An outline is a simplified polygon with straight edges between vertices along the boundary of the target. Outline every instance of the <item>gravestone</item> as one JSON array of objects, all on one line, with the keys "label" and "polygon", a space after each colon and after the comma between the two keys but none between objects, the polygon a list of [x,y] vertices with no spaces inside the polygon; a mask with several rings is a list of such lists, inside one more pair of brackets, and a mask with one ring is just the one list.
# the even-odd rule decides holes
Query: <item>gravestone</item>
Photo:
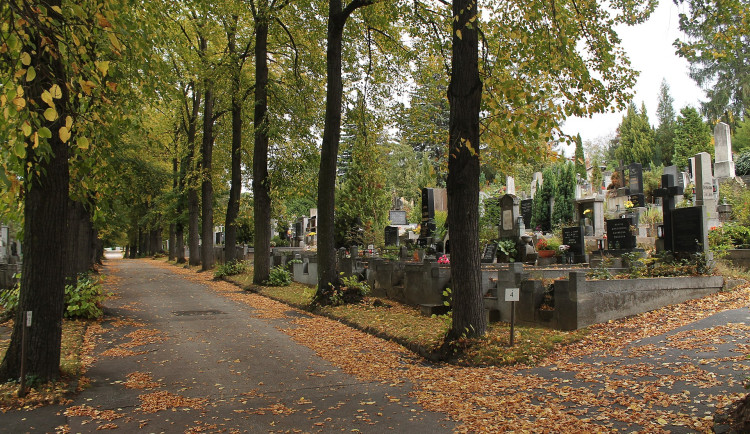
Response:
[{"label": "gravestone", "polygon": [[435,214],[434,189],[430,188],[423,188],[422,191],[422,204],[421,202],[422,215],[420,239],[424,245],[427,238],[430,237],[436,228],[435,219],[434,221]]},{"label": "gravestone", "polygon": [[670,173],[664,173],[661,178],[661,187],[654,192],[654,195],[662,198],[663,222],[664,249],[670,251],[674,252],[672,216],[676,203],[680,201],[683,195],[683,187],[675,184],[674,176]]},{"label": "gravestone", "polygon": [[582,226],[571,227],[563,228],[562,233],[562,239],[563,245],[569,245],[568,254],[572,256],[573,263],[579,263],[586,262],[585,250],[584,232]]},{"label": "gravestone", "polygon": [[513,177],[511,176],[507,176],[506,179],[506,193],[515,195],[516,193],[515,185],[515,181]]},{"label": "gravestone", "polygon": [[696,195],[695,206],[705,206],[708,226],[710,227],[719,225],[717,210],[717,202],[715,194],[714,178],[712,174],[710,154],[703,152],[695,156],[695,183]]},{"label": "gravestone", "polygon": [[[677,187],[681,187],[683,193],[685,186],[683,172],[680,172],[677,166],[672,165],[664,168],[661,182],[661,188],[668,188],[668,184],[665,184],[665,179],[663,175],[668,175],[672,176],[672,180],[669,186]],[[680,203],[683,199],[683,194],[681,194],[674,196],[673,199],[675,203]],[[656,196],[659,197],[665,197],[663,196]]]},{"label": "gravestone", "polygon": [[400,210],[389,210],[389,219],[392,225],[406,225],[408,224],[406,211]]},{"label": "gravestone", "polygon": [[526,227],[530,227],[531,224],[533,199],[525,199],[520,201],[520,209],[521,215],[523,219],[524,225]]},{"label": "gravestone", "polygon": [[636,246],[636,238],[631,229],[633,222],[631,218],[618,218],[616,219],[610,219],[606,221],[607,231],[608,250],[633,250]]},{"label": "gravestone", "polygon": [[735,169],[732,154],[730,130],[729,125],[722,122],[718,122],[714,129],[715,157],[715,166],[714,164],[715,177],[720,180],[735,177]]},{"label": "gravestone", "polygon": [[399,228],[396,226],[387,226],[384,233],[385,243],[386,246],[399,246]]},{"label": "gravestone", "polygon": [[515,195],[507,194],[500,198],[500,223],[498,235],[498,238],[516,238],[521,235],[518,223],[520,215],[520,201]]},{"label": "gravestone", "polygon": [[688,164],[687,169],[689,176],[690,182],[696,185],[695,183],[696,169],[696,158],[691,156],[688,160]]},{"label": "gravestone", "polygon": [[706,251],[708,244],[707,215],[706,210],[704,206],[696,206],[676,209],[671,212],[673,251],[676,255],[683,254],[689,254]]},{"label": "gravestone", "polygon": [[530,186],[530,195],[532,199],[533,199],[538,188],[542,186],[543,180],[542,173],[540,172],[534,172],[532,176],[532,180]]},{"label": "gravestone", "polygon": [[496,262],[497,257],[497,253],[498,243],[489,243],[484,249],[482,253],[481,262],[484,263],[492,263]]},{"label": "gravestone", "polygon": [[[604,199],[597,197],[582,199],[576,201],[576,214],[579,220],[586,218],[591,227],[592,233],[585,233],[586,236],[595,236],[600,237],[605,233],[604,206]],[[586,209],[591,210],[589,213],[585,213]]]},{"label": "gravestone", "polygon": [[641,163],[633,163],[628,166],[628,186],[630,190],[631,195],[643,193],[643,174],[642,167]]}]

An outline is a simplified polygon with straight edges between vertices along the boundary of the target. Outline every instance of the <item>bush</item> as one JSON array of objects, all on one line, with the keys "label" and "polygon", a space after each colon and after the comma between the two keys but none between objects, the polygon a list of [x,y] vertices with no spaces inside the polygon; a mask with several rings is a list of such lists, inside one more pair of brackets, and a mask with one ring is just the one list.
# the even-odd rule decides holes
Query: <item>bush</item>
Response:
[{"label": "bush", "polygon": [[282,264],[271,269],[269,273],[269,279],[264,283],[268,286],[276,286],[280,287],[285,286],[289,286],[292,282],[292,275]]},{"label": "bush", "polygon": [[247,271],[247,264],[244,262],[235,260],[222,264],[218,265],[214,273],[214,278],[222,278],[227,276],[231,276],[244,273]]},{"label": "bush", "polygon": [[735,162],[735,169],[736,175],[741,176],[750,175],[750,150],[746,150],[740,154],[737,158]]},{"label": "bush", "polygon": [[5,289],[0,292],[0,304],[11,316],[15,311],[17,307],[19,302],[20,286],[20,273],[18,273],[13,277],[17,279],[15,285],[10,289]]},{"label": "bush", "polygon": [[100,280],[87,274],[79,275],[75,284],[66,285],[65,290],[65,303],[66,307],[63,315],[68,318],[80,318],[93,319],[101,317],[103,314],[101,307],[101,303],[106,297],[100,284]]}]

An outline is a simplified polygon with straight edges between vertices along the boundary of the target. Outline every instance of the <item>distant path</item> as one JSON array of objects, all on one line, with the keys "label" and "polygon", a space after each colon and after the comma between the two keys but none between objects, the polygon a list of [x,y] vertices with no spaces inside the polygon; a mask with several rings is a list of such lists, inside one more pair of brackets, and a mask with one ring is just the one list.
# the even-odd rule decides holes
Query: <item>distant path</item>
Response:
[{"label": "distant path", "polygon": [[[0,426],[0,431],[10,428],[10,432],[53,431],[56,426],[69,424],[71,432],[93,432],[106,428],[129,432],[273,432],[277,431],[308,432],[450,432],[452,425],[443,414],[425,412],[408,395],[409,385],[390,385],[358,380],[320,358],[311,349],[296,343],[278,328],[294,328],[289,319],[308,314],[292,311],[288,317],[274,319],[264,313],[211,291],[204,284],[183,278],[170,269],[147,260],[109,260],[106,273],[114,277],[107,281],[117,295],[106,302],[107,316],[103,325],[104,330],[95,353],[98,359],[86,374],[92,385],[79,394],[70,405],[0,416],[0,421],[11,419],[10,425]],[[70,408],[67,418],[61,413]]]}]

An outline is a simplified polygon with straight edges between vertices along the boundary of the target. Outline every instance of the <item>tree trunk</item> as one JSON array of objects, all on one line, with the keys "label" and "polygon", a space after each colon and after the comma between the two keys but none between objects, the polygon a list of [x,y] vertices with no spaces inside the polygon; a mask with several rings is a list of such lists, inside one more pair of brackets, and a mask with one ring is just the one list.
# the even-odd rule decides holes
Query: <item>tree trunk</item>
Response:
[{"label": "tree trunk", "polygon": [[201,187],[202,197],[202,226],[201,267],[203,271],[211,269],[214,264],[214,245],[213,236],[214,232],[213,215],[213,196],[212,173],[213,127],[214,122],[213,115],[213,110],[214,98],[211,80],[207,80],[205,91],[203,133],[201,153],[202,155],[202,183]]},{"label": "tree trunk", "polygon": [[[453,0],[453,47],[451,80],[448,92],[450,107],[449,153],[447,187],[448,199],[448,217],[451,242],[451,274],[453,302],[453,321],[450,337],[455,338],[462,336],[480,336],[485,334],[486,324],[480,281],[480,260],[478,228],[479,214],[479,115],[482,87],[478,69],[478,51],[477,12],[477,3],[470,0]],[[468,27],[469,20],[474,22]]]},{"label": "tree trunk", "polygon": [[[189,265],[195,266],[200,264],[200,259],[199,242],[200,238],[199,229],[199,219],[200,209],[198,193],[193,179],[186,179],[185,186],[187,190],[188,212],[188,236],[189,258]],[[192,103],[192,111],[189,116],[188,123],[187,139],[188,153],[185,166],[186,174],[199,169],[200,167],[193,169],[195,150],[197,116],[201,102],[199,93],[195,86],[191,85],[193,90]]]},{"label": "tree trunk", "polygon": [[261,13],[256,19],[256,32],[255,58],[256,66],[255,89],[254,134],[253,179],[255,241],[254,239],[254,283],[261,284],[268,280],[270,271],[270,217],[271,213],[270,184],[267,165],[268,153],[267,100],[268,67],[267,52],[268,25],[266,0],[259,9]]},{"label": "tree trunk", "polygon": [[318,213],[317,217],[318,251],[318,287],[316,299],[320,298],[330,285],[336,285],[338,281],[338,275],[336,271],[336,263],[334,237],[334,217],[336,168],[340,138],[341,112],[343,89],[341,68],[342,64],[342,38],[344,23],[340,16],[341,4],[338,0],[332,0],[330,4],[328,28],[327,65],[327,88],[325,120],[321,153],[318,188]]},{"label": "tree trunk", "polygon": [[175,247],[176,239],[176,225],[173,223],[169,225],[168,256],[168,260],[171,261],[175,260],[176,251]]},{"label": "tree trunk", "polygon": [[185,263],[184,238],[184,231],[182,222],[175,225],[175,249],[176,263]]},{"label": "tree trunk", "polygon": [[232,138],[231,161],[231,184],[225,222],[225,262],[228,263],[236,260],[236,248],[237,232],[236,219],[239,213],[242,183],[241,174],[241,164],[242,122],[242,103],[239,93],[239,76],[236,76],[232,96]]},{"label": "tree trunk", "polygon": [[[30,169],[24,178],[24,252],[19,302],[10,343],[0,367],[0,380],[5,381],[20,378],[22,335],[26,334],[27,346],[24,363],[27,375],[45,381],[59,378],[60,355],[66,262],[68,198],[69,181],[68,144],[62,142],[56,133],[47,142],[51,149],[43,156],[38,153],[41,148],[34,148],[33,142],[27,143],[25,161]],[[65,123],[69,101],[65,72],[60,55],[55,46],[57,39],[54,34],[42,35],[39,27],[27,27],[31,30],[29,51],[37,74],[26,90],[27,100],[37,102],[29,109],[35,111],[42,125],[57,132]],[[43,91],[49,88],[56,83],[62,91],[62,97],[57,106],[59,118],[53,122],[45,121],[43,115],[46,106],[41,104]],[[52,9],[61,6],[60,0],[50,0],[46,3],[48,14],[63,23],[63,18]],[[24,314],[27,310],[33,312],[31,327],[25,327]],[[41,47],[43,36],[47,40],[49,49],[42,50],[34,47]],[[38,17],[26,17],[30,22]]]}]

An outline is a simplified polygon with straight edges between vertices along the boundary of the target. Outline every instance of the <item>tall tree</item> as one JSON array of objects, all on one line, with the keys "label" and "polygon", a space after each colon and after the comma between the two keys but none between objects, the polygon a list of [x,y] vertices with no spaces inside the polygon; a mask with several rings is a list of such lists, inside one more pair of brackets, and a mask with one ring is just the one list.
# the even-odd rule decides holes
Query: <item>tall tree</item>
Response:
[{"label": "tall tree", "polygon": [[643,104],[640,113],[632,102],[617,131],[619,138],[619,145],[615,152],[617,159],[622,160],[625,164],[634,163],[640,163],[645,167],[649,165],[653,160],[654,156],[654,134],[647,117],[645,106]]},{"label": "tall tree", "polygon": [[582,141],[580,134],[577,134],[575,141],[575,152],[574,156],[575,174],[579,175],[580,179],[585,180],[587,179],[586,163],[584,151]]},{"label": "tall tree", "polygon": [[705,152],[710,153],[713,158],[714,150],[712,143],[712,138],[709,126],[705,123],[696,109],[692,107],[686,107],[681,110],[676,121],[674,143],[674,153],[672,159],[673,164],[681,168],[687,167],[688,159],[700,152]]},{"label": "tall tree", "polygon": [[331,285],[338,285],[338,275],[336,271],[336,264],[334,238],[334,217],[336,168],[341,131],[342,102],[343,94],[342,65],[342,44],[344,27],[350,15],[358,9],[372,4],[374,0],[353,0],[344,7],[342,0],[329,0],[326,60],[327,64],[327,82],[325,120],[322,141],[318,188],[318,255],[319,269],[318,286],[315,299],[319,303],[327,303]]},{"label": "tall tree", "polygon": [[451,279],[453,299],[453,320],[450,335],[454,338],[464,335],[481,336],[485,334],[486,326],[480,280],[479,226],[480,120],[479,114],[482,98],[482,82],[479,75],[478,19],[478,8],[476,0],[454,0],[452,7],[452,34],[451,80],[448,89],[448,98],[450,106],[448,176],[447,182],[448,202],[448,223],[451,233]]},{"label": "tall tree", "polygon": [[680,30],[687,36],[674,42],[678,54],[690,61],[690,75],[701,88],[707,88],[708,101],[702,104],[702,111],[710,121],[722,120],[732,125],[743,116],[750,107],[750,51],[747,40],[750,35],[750,4],[744,0],[674,0],[678,4],[687,4],[688,11],[680,14],[679,21]]},{"label": "tall tree", "polygon": [[658,126],[654,132],[655,150],[659,152],[661,157],[661,161],[654,161],[655,164],[663,164],[667,166],[672,164],[673,147],[675,120],[675,110],[673,104],[674,101],[670,94],[669,84],[663,79],[661,85],[658,100],[657,113]]}]

